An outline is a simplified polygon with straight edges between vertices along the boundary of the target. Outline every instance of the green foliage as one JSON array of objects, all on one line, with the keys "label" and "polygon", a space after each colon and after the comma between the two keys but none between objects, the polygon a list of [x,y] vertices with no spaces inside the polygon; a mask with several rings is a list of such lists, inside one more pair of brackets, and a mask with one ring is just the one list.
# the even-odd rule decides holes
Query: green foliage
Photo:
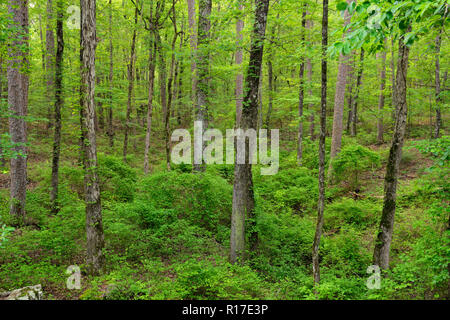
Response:
[{"label": "green foliage", "polygon": [[370,169],[376,169],[380,164],[380,158],[378,154],[365,147],[358,145],[348,145],[343,147],[340,153],[333,161],[333,174],[336,182],[340,182],[345,181],[349,183],[351,189],[359,188],[360,184],[359,180],[362,173]]}]

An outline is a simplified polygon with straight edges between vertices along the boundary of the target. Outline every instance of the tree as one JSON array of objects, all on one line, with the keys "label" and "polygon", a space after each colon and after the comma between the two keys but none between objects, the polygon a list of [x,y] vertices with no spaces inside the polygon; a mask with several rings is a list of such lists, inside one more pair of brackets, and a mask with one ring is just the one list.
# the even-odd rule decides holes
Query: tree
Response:
[{"label": "tree", "polygon": [[383,121],[383,112],[385,101],[385,97],[386,75],[386,51],[382,51],[380,55],[381,60],[380,73],[380,89],[378,105],[378,110],[379,116],[378,114],[377,129],[377,143],[382,144],[384,140],[383,137],[384,132]]},{"label": "tree", "polygon": [[[253,219],[254,201],[252,173],[252,166],[250,162],[249,147],[249,142],[246,138],[245,145],[245,164],[235,164],[234,175],[233,195],[231,225],[230,250],[230,259],[232,263],[236,263],[240,259],[242,259],[245,251],[245,223],[246,219]],[[250,58],[245,80],[245,93],[243,101],[243,109],[242,116],[239,128],[244,130],[251,129],[256,129],[257,124],[258,106],[258,95],[263,55],[264,41],[269,5],[269,0],[256,0],[255,19],[252,34],[250,53]],[[250,244],[253,249],[256,244],[255,231],[250,237]]]},{"label": "tree", "polygon": [[53,104],[54,89],[55,65],[55,44],[53,28],[52,24],[53,22],[53,0],[47,0],[47,13],[46,36],[46,52],[45,56],[46,74],[46,83],[48,110],[48,118],[47,129],[49,129],[53,126],[52,121],[54,119],[52,115],[51,105]]},{"label": "tree", "polygon": [[97,150],[95,126],[95,105],[94,101],[95,91],[95,54],[97,41],[96,32],[96,0],[80,0],[81,14],[81,44],[80,48],[81,68],[81,112],[82,132],[84,132],[83,145],[83,153],[85,172],[86,229],[87,235],[87,263],[89,273],[94,275],[100,273],[104,267],[104,257],[103,253],[104,239],[102,217],[102,209],[100,196],[99,179],[97,169]]},{"label": "tree", "polygon": [[441,45],[442,29],[441,29],[435,40],[436,55],[435,66],[435,84],[436,106],[436,116],[435,127],[434,138],[437,139],[440,135],[440,131],[442,124],[441,110],[440,106],[442,102],[441,94],[441,90],[440,67],[440,51]]},{"label": "tree", "polygon": [[108,124],[107,135],[109,139],[109,144],[110,148],[114,148],[114,139],[113,116],[113,94],[112,96],[113,86],[114,72],[113,53],[112,28],[112,0],[109,0],[109,23],[108,27],[109,35],[109,73],[108,82],[109,86],[108,95],[109,104],[108,113]]},{"label": "tree", "polygon": [[[197,80],[195,117],[196,121],[202,123],[202,130],[200,134],[203,135],[204,130],[206,130],[208,123],[208,118],[209,72],[209,53],[210,31],[211,25],[210,18],[212,6],[212,0],[199,0],[199,6],[197,48],[196,62],[198,79]],[[205,165],[202,159],[202,164],[194,163],[194,172],[200,172],[205,170]],[[196,153],[200,154],[204,148],[205,145],[201,138],[201,145],[195,145],[194,158]]]},{"label": "tree", "polygon": [[10,209],[10,213],[22,220],[25,216],[27,177],[27,126],[25,118],[27,116],[29,79],[28,73],[29,61],[28,43],[29,39],[28,4],[28,0],[9,0],[8,5],[8,12],[12,15],[12,20],[9,26],[11,33],[11,38],[8,53],[8,65],[7,69],[8,87],[9,122],[11,141],[13,145],[13,155],[10,166],[10,177],[11,181],[10,190],[11,200]]},{"label": "tree", "polygon": [[135,10],[134,23],[134,28],[132,37],[130,57],[130,61],[127,67],[128,83],[128,92],[127,107],[126,116],[124,137],[123,154],[123,161],[126,162],[127,160],[126,158],[127,156],[129,128],[131,123],[131,117],[134,89],[135,68],[136,54],[135,47],[136,49],[136,38],[138,18],[138,9],[136,6]]},{"label": "tree", "polygon": [[356,136],[357,131],[358,113],[358,105],[359,93],[361,89],[364,61],[364,50],[365,49],[361,48],[360,53],[360,61],[359,61],[357,77],[355,91],[355,95],[352,97],[351,102],[350,135],[352,136]]},{"label": "tree", "polygon": [[52,188],[51,192],[52,212],[56,214],[59,210],[58,195],[58,187],[59,181],[58,177],[61,143],[61,109],[63,105],[62,87],[63,57],[64,48],[63,25],[63,4],[62,0],[58,0],[57,7],[57,21],[56,23],[57,47],[55,65],[55,86],[54,125],[54,139],[53,148],[52,171]]},{"label": "tree", "polygon": [[[390,247],[392,240],[396,203],[396,193],[401,156],[406,126],[407,114],[407,103],[406,98],[407,82],[406,84],[408,66],[409,48],[404,41],[404,35],[399,40],[399,53],[397,69],[396,84],[396,95],[395,99],[397,112],[393,138],[391,146],[386,170],[385,181],[384,199],[382,215],[374,251],[373,262],[384,270],[389,268],[389,259]],[[406,30],[411,31],[411,26]]]},{"label": "tree", "polygon": [[[301,61],[299,75],[300,82],[299,87],[299,101],[298,105],[299,117],[298,138],[297,155],[297,161],[299,165],[301,165],[303,150],[302,146],[303,136],[303,124],[304,94],[305,80],[304,82],[305,64],[305,57],[303,56]],[[306,3],[303,8],[302,19],[302,28],[301,43],[305,46],[305,38],[306,16]]]},{"label": "tree", "polygon": [[191,96],[193,108],[195,111],[196,101],[197,76],[196,58],[197,48],[196,20],[195,18],[196,12],[196,4],[195,0],[187,0],[188,6],[189,33],[190,40],[191,56]]},{"label": "tree", "polygon": [[[236,44],[237,46],[235,58],[235,62],[238,68],[238,72],[236,76],[236,94],[235,92],[236,98],[236,127],[239,127],[240,120],[242,115],[243,85],[243,74],[241,69],[243,61],[243,50],[242,46],[243,38],[242,30],[243,32],[244,23],[241,17],[238,17],[236,24]],[[239,0],[239,10],[241,14],[243,10],[242,0]]]},{"label": "tree", "polygon": [[[333,159],[340,152],[342,140],[343,124],[343,114],[345,98],[346,86],[349,68],[350,52],[345,52],[340,54],[338,72],[335,95],[334,104],[333,126],[332,135],[332,141],[330,154],[330,158]],[[347,27],[350,22],[351,16],[347,8],[344,13],[344,28]],[[332,161],[330,161],[329,174],[330,178],[332,171]],[[351,3],[354,0],[347,0],[347,3]]]},{"label": "tree", "polygon": [[323,0],[322,32],[322,45],[321,78],[321,97],[320,120],[319,156],[319,187],[318,210],[318,216],[312,251],[312,256],[313,276],[315,284],[319,284],[320,280],[319,249],[322,232],[324,215],[325,195],[325,146],[326,124],[327,94],[327,58],[326,53],[328,45],[328,0]]}]

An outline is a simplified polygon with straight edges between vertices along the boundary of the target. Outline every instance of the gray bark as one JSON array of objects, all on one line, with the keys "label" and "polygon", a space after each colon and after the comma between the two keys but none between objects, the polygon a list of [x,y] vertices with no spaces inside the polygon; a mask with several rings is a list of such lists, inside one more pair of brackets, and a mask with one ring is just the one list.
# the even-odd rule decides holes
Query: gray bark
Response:
[{"label": "gray bark", "polygon": [[[238,68],[238,72],[236,76],[236,127],[240,127],[239,126],[242,114],[243,94],[243,74],[242,70],[243,56],[243,47],[242,49],[243,35],[242,33],[244,25],[242,18],[238,18],[236,24],[236,42],[237,48],[235,58],[235,62]],[[239,9],[242,13],[243,10],[243,6],[241,2],[239,4]]]},{"label": "gray bark", "polygon": [[12,23],[9,28],[14,30],[11,36],[11,44],[8,50],[8,65],[7,69],[8,87],[9,122],[11,141],[13,145],[13,151],[16,155],[11,158],[10,169],[10,177],[11,181],[10,190],[11,200],[10,213],[22,220],[25,216],[27,176],[27,125],[25,119],[27,115],[29,79],[28,74],[29,61],[28,52],[29,31],[28,14],[28,0],[9,0],[8,5],[8,11],[12,18]]},{"label": "gray bark", "polygon": [[378,105],[378,110],[379,114],[377,124],[377,142],[381,144],[384,142],[383,136],[384,132],[383,119],[383,112],[385,101],[385,96],[386,74],[386,52],[384,49],[381,54],[381,58],[380,79],[380,91]]},{"label": "gray bark", "polygon": [[97,169],[97,150],[95,126],[94,120],[96,111],[94,99],[95,95],[95,52],[97,43],[96,32],[96,0],[80,0],[81,8],[81,55],[81,110],[82,132],[84,132],[83,147],[84,153],[86,210],[87,252],[87,264],[89,274],[96,275],[103,271],[105,261],[103,253],[104,241],[102,218],[102,211],[100,195],[99,180]]},{"label": "gray bark", "polygon": [[[384,190],[384,200],[381,220],[374,250],[373,263],[383,269],[389,269],[389,257],[394,225],[394,220],[396,208],[396,196],[398,177],[406,126],[407,116],[407,104],[406,97],[409,48],[403,43],[403,36],[399,41],[399,48],[398,63],[396,79],[396,95],[395,99],[396,103],[396,119],[393,137],[386,170]],[[410,26],[407,31],[410,32],[411,28]]]},{"label": "gray bark", "polygon": [[[234,176],[233,197],[231,225],[230,250],[230,259],[233,264],[244,258],[245,248],[245,219],[254,220],[253,212],[254,210],[254,200],[252,174],[249,153],[249,144],[247,138],[245,144],[246,164],[235,164]],[[269,0],[257,0],[256,5],[255,18],[252,35],[249,65],[247,70],[245,92],[243,103],[243,111],[240,126],[243,130],[252,129],[256,130],[258,115],[258,95],[262,64],[265,34],[269,4]],[[254,230],[250,236],[250,248],[255,250],[257,242],[257,234]]]},{"label": "gray bark", "polygon": [[325,192],[325,146],[326,124],[327,94],[327,58],[326,53],[328,45],[328,0],[323,0],[322,32],[322,50],[321,73],[321,98],[320,121],[319,155],[319,188],[318,211],[318,215],[312,251],[312,259],[313,277],[315,284],[319,284],[320,278],[319,250],[324,218]]}]

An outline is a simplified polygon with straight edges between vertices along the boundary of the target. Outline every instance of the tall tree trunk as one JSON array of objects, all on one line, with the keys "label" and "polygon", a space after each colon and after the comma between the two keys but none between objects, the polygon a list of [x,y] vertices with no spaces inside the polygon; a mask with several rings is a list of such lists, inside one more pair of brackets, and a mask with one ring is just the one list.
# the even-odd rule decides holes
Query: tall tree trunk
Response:
[{"label": "tall tree trunk", "polygon": [[[153,108],[154,82],[155,77],[156,57],[156,46],[155,32],[151,30],[150,35],[151,42],[149,50],[149,88],[147,109],[146,126],[145,150],[144,157],[144,173],[148,174],[150,166],[149,163],[150,141],[152,120]],[[150,17],[151,21],[153,18],[153,10],[151,10]]]},{"label": "tall tree trunk", "polygon": [[[308,93],[311,98],[313,95],[312,86],[313,82],[312,75],[313,70],[312,69],[312,59],[308,56],[306,59],[306,68],[308,79],[308,84],[309,88]],[[308,105],[308,109],[311,111],[309,120],[310,124],[309,130],[310,138],[311,141],[314,141],[315,137],[315,113],[313,109],[315,104],[311,103]],[[310,32],[312,30],[313,26],[313,22],[312,18],[310,18],[306,20],[306,32]],[[312,37],[311,35],[309,38],[309,45],[313,46],[312,45],[311,41]],[[307,12],[307,15],[310,15],[310,12]]]},{"label": "tall tree trunk", "polygon": [[[332,160],[337,156],[341,149],[343,126],[343,112],[344,108],[346,87],[348,70],[349,70],[349,63],[351,56],[349,55],[345,56],[341,54],[340,56],[338,70],[334,103],[333,127],[332,132],[332,139],[330,155],[330,162],[328,176],[331,177],[332,171]],[[350,23],[351,17],[347,9],[344,14],[344,28]],[[352,2],[352,0],[347,0],[348,3]]]},{"label": "tall tree trunk", "polygon": [[355,56],[353,51],[352,54],[352,60],[353,60],[349,66],[348,77],[348,81],[347,85],[348,91],[347,97],[348,107],[348,113],[346,127],[346,131],[349,135],[350,133],[350,129],[352,121],[353,115],[352,116],[353,104],[353,90],[355,83],[354,79],[355,69]]},{"label": "tall tree trunk", "polygon": [[[235,57],[235,62],[238,68],[238,72],[236,76],[236,127],[238,127],[242,116],[243,94],[243,73],[242,69],[243,57],[243,47],[242,49],[243,41],[243,37],[242,30],[243,32],[244,23],[243,18],[239,17],[236,23],[236,39],[237,37],[236,43],[237,47]],[[241,0],[239,0],[239,8],[241,15],[243,11],[243,6]]]},{"label": "tall tree trunk", "polygon": [[104,257],[103,253],[104,241],[102,218],[102,211],[100,195],[99,180],[97,169],[97,150],[95,126],[94,120],[95,114],[95,53],[97,41],[96,34],[96,0],[80,0],[81,6],[81,86],[81,103],[83,131],[85,132],[84,147],[84,152],[86,207],[87,252],[87,264],[89,274],[95,275],[100,273],[104,267]]},{"label": "tall tree trunk", "polygon": [[113,116],[113,98],[112,94],[113,86],[113,53],[112,30],[112,0],[109,0],[109,27],[108,25],[109,31],[109,79],[108,77],[109,85],[109,89],[108,96],[109,100],[108,117],[108,129],[107,133],[109,140],[109,145],[111,149],[114,147],[114,139]]},{"label": "tall tree trunk", "polygon": [[327,94],[327,59],[326,52],[328,45],[328,0],[323,0],[322,34],[322,52],[321,81],[322,85],[321,90],[320,128],[319,153],[319,188],[318,211],[318,215],[316,228],[312,251],[312,255],[313,277],[316,284],[320,282],[319,248],[322,233],[324,208],[325,202],[325,146],[326,124]]},{"label": "tall tree trunk", "polygon": [[197,65],[196,61],[197,47],[196,19],[195,20],[196,12],[196,4],[195,0],[187,0],[188,6],[189,33],[190,35],[191,59],[191,89],[192,109],[195,112],[197,101],[197,96],[196,92],[197,88]]},{"label": "tall tree trunk", "polygon": [[128,92],[127,107],[125,127],[124,137],[123,154],[123,161],[125,162],[127,161],[128,141],[129,129],[131,122],[131,115],[133,106],[132,105],[134,86],[134,71],[135,65],[134,67],[136,56],[135,50],[136,44],[136,39],[138,16],[138,8],[136,8],[135,11],[134,24],[134,28],[132,38],[130,58],[130,61],[127,67],[128,73]]},{"label": "tall tree trunk", "polygon": [[55,44],[53,28],[53,0],[47,0],[47,13],[46,36],[46,90],[48,109],[48,117],[47,130],[53,127],[52,121],[54,118],[52,114],[52,110],[51,106],[53,105],[54,89],[55,65]]},{"label": "tall tree trunk", "polygon": [[356,83],[355,94],[352,100],[352,109],[351,116],[352,114],[351,120],[350,135],[354,137],[357,133],[358,113],[358,107],[359,93],[361,89],[363,71],[364,55],[364,50],[365,49],[361,48],[359,65],[358,68],[357,81]]},{"label": "tall tree trunk", "polygon": [[392,36],[391,39],[391,79],[392,87],[391,91],[392,97],[392,105],[393,109],[391,115],[392,113],[392,121],[395,125],[396,112],[396,108],[397,104],[395,100],[396,96],[396,91],[395,74],[396,70],[395,61],[395,47],[394,36]]},{"label": "tall tree trunk", "polygon": [[381,54],[381,58],[380,79],[380,89],[378,105],[378,110],[379,116],[378,114],[377,131],[377,142],[381,145],[384,141],[383,136],[384,132],[383,119],[383,112],[385,101],[385,97],[386,75],[386,53],[385,49]]},{"label": "tall tree trunk", "polygon": [[[254,202],[253,186],[252,175],[249,151],[249,142],[246,138],[245,147],[246,164],[235,164],[234,177],[233,195],[230,246],[230,259],[232,263],[236,263],[240,259],[242,259],[245,251],[245,224],[246,218],[253,220]],[[251,44],[249,65],[247,70],[246,79],[245,94],[243,102],[243,111],[240,126],[243,130],[252,129],[256,129],[258,108],[258,94],[262,64],[265,32],[269,5],[269,0],[256,0],[255,22],[253,28]],[[253,232],[250,236],[250,247],[254,250],[257,240],[257,233]]]},{"label": "tall tree trunk", "polygon": [[[299,88],[299,102],[298,106],[299,116],[298,139],[297,144],[298,142],[297,149],[297,163],[301,166],[303,150],[302,146],[303,136],[303,126],[304,92],[304,87],[305,83],[304,79],[305,63],[305,55],[301,59],[299,75],[299,81],[300,79]],[[301,21],[302,29],[301,42],[304,48],[305,46],[305,38],[306,16],[306,3],[304,5],[302,16],[302,23]]]},{"label": "tall tree trunk", "polygon": [[441,93],[440,69],[440,55],[441,41],[442,29],[441,29],[435,41],[436,54],[435,69],[435,83],[436,105],[436,117],[434,137],[435,139],[439,138],[440,134],[441,124],[442,126],[441,110],[440,105],[441,107],[442,99],[440,95]]},{"label": "tall tree trunk", "polygon": [[61,109],[63,104],[62,89],[62,67],[64,49],[63,26],[63,0],[58,0],[57,7],[57,25],[56,29],[57,43],[55,70],[55,100],[54,113],[55,119],[53,151],[52,168],[52,176],[51,180],[52,186],[51,194],[52,210],[53,214],[59,212],[58,191],[58,186],[59,182],[58,178],[61,141]]},{"label": "tall tree trunk", "polygon": [[[406,126],[407,116],[407,103],[406,99],[407,87],[407,75],[408,65],[409,47],[404,44],[404,35],[399,40],[399,44],[398,63],[396,81],[396,98],[395,96],[397,114],[396,119],[394,132],[387,165],[386,171],[384,191],[384,200],[381,220],[374,250],[373,263],[384,269],[389,269],[389,257],[394,225],[394,221],[396,206],[396,196],[398,177]],[[407,32],[411,32],[411,27],[409,27]]]},{"label": "tall tree trunk", "polygon": [[17,156],[11,158],[10,167],[10,177],[11,181],[10,190],[11,199],[10,210],[11,214],[19,218],[19,222],[23,222],[25,215],[27,176],[27,125],[25,119],[27,115],[29,79],[28,75],[29,57],[29,48],[28,43],[29,39],[28,0],[9,0],[8,5],[8,11],[12,18],[12,22],[8,29],[13,29],[11,37],[11,43],[8,50],[8,65],[7,69],[8,87],[8,103],[10,115],[9,122],[11,141],[13,145],[12,150]]},{"label": "tall tree trunk", "polygon": [[[195,120],[202,123],[202,130],[201,135],[205,131],[208,125],[208,107],[209,99],[208,101],[209,85],[209,53],[210,31],[211,24],[210,19],[212,4],[212,0],[199,0],[198,38],[197,59],[196,58],[198,79],[196,91],[197,100]],[[201,164],[194,163],[194,172],[201,172],[207,169],[203,160]],[[201,138],[199,141],[203,144],[195,146],[194,153],[198,152],[199,153],[203,151],[205,145]]]},{"label": "tall tree trunk", "polygon": [[175,47],[178,36],[176,20],[175,0],[173,0],[172,11],[172,19],[174,30],[174,36],[172,41],[172,45],[171,63],[168,82],[168,97],[167,110],[164,115],[164,134],[165,140],[166,162],[167,170],[171,170],[170,159],[170,151],[171,147],[170,143],[170,118],[172,106],[172,102],[174,99],[174,85],[177,79],[177,69],[175,55]]}]

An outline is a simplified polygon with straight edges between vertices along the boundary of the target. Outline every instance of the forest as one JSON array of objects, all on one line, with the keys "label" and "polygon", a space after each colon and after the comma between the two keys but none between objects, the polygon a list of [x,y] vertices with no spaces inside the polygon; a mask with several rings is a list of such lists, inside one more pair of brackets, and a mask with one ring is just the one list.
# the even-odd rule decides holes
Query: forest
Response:
[{"label": "forest", "polygon": [[0,300],[448,300],[450,296],[450,253],[449,162],[450,158],[448,70],[449,66],[448,2],[444,0],[0,0]]}]

